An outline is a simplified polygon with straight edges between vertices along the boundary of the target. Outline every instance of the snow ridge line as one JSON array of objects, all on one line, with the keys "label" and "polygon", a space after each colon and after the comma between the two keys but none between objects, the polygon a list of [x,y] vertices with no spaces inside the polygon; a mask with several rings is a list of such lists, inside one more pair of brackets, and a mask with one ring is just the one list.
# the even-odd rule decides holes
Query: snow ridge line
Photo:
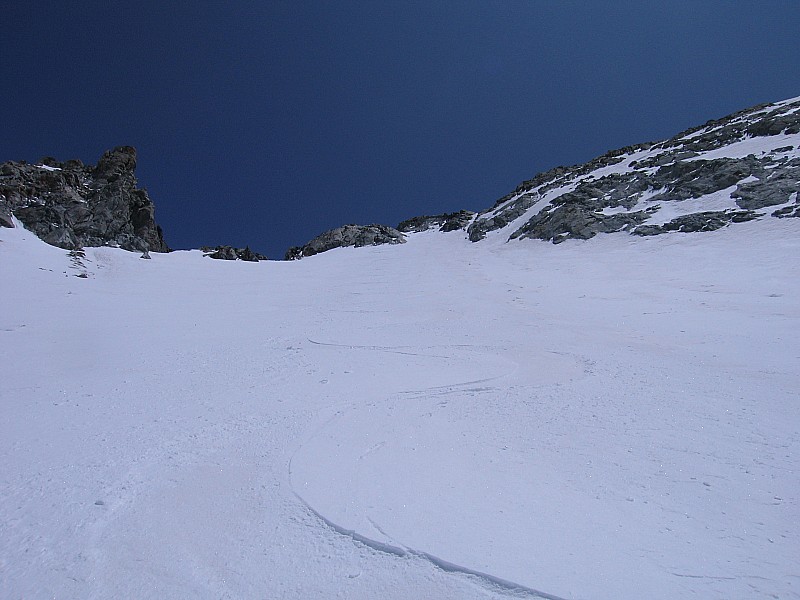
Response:
[{"label": "snow ridge line", "polygon": [[465,575],[479,579],[488,588],[496,588],[503,593],[519,597],[523,595],[528,597],[546,600],[567,600],[564,598],[544,592],[508,580],[447,561],[429,553],[401,546],[397,546],[374,540],[359,533],[354,530],[342,527],[327,518],[314,509],[307,501],[294,490],[292,490],[296,498],[314,515],[327,526],[338,534],[348,537],[376,551],[396,556],[400,558],[415,557],[423,560],[446,573]]}]

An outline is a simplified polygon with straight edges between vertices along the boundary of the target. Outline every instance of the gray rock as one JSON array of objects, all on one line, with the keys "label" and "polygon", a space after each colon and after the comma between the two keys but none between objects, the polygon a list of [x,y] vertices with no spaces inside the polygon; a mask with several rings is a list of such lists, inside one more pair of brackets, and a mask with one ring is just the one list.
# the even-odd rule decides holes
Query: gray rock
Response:
[{"label": "gray rock", "polygon": [[751,175],[764,173],[763,166],[753,155],[742,159],[731,159],[725,158],[714,160],[680,161],[661,167],[652,176],[644,175],[653,189],[666,189],[663,193],[651,197],[651,201],[670,201],[701,197],[733,186]]},{"label": "gray rock", "polygon": [[475,213],[470,211],[462,210],[454,213],[449,213],[431,216],[422,216],[416,217],[402,221],[397,227],[397,230],[403,233],[420,232],[434,228],[438,228],[441,232],[447,232],[459,230],[464,230],[473,218]]},{"label": "gray rock", "polygon": [[800,202],[796,202],[794,205],[788,206],[778,210],[774,211],[772,214],[773,217],[782,218],[796,218],[800,217]]},{"label": "gray rock", "polygon": [[228,246],[218,246],[216,247],[202,247],[201,250],[205,253],[204,255],[210,258],[222,260],[237,260],[238,258],[235,248]]},{"label": "gray rock", "polygon": [[589,239],[600,233],[609,233],[631,228],[645,221],[649,215],[644,211],[607,215],[589,211],[578,205],[566,204],[549,211],[542,211],[530,220],[521,228],[512,234],[511,239],[522,238],[532,238],[552,241],[558,244],[568,239]]},{"label": "gray rock", "polygon": [[229,246],[218,246],[214,247],[203,247],[202,251],[206,253],[205,256],[213,259],[230,260],[241,260],[251,262],[258,262],[261,260],[268,260],[267,256],[253,251],[249,247],[241,248],[236,248]]},{"label": "gray rock", "polygon": [[798,133],[799,129],[797,120],[789,116],[781,116],[775,118],[765,117],[751,124],[747,127],[747,131],[750,135],[757,136],[771,136],[783,133],[790,134]]},{"label": "gray rock", "polygon": [[796,159],[786,164],[780,164],[768,170],[762,170],[757,181],[739,184],[731,196],[736,199],[736,203],[741,209],[752,210],[783,204],[789,201],[792,194],[798,192],[800,179],[800,159]]},{"label": "gray rock", "polygon": [[402,232],[388,226],[375,224],[366,226],[350,224],[326,232],[313,239],[303,246],[290,248],[285,255],[285,260],[294,260],[313,255],[340,247],[357,247],[405,243],[405,238]]},{"label": "gray rock", "polygon": [[258,262],[261,260],[267,260],[266,256],[259,253],[254,252],[248,246],[241,250],[236,252],[240,260],[251,262]]},{"label": "gray rock", "polygon": [[13,214],[30,230],[48,243],[67,249],[74,249],[87,246],[116,246],[133,251],[169,252],[161,228],[155,223],[154,206],[146,191],[138,188],[134,172],[136,165],[136,150],[124,145],[104,153],[96,166],[84,166],[80,160],[71,160],[61,163],[51,157],[45,157],[39,165],[32,165],[22,162],[7,162],[0,165],[0,214]]},{"label": "gray rock", "polygon": [[12,214],[10,208],[4,204],[0,204],[0,227],[14,228],[15,227]]},{"label": "gray rock", "polygon": [[717,230],[729,224],[752,220],[762,215],[751,211],[706,211],[682,216],[676,218],[663,225],[645,225],[637,227],[631,232],[636,235],[645,236],[657,235],[670,232],[682,232],[686,233]]}]

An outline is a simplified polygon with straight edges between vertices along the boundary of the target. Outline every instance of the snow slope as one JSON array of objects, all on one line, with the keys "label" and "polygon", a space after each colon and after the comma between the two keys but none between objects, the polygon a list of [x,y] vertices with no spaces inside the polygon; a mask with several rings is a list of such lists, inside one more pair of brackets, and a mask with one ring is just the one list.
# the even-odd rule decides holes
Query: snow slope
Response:
[{"label": "snow slope", "polygon": [[800,466],[800,281],[798,219],[766,219],[708,233],[645,237],[611,234],[557,245],[530,240],[505,244],[498,235],[473,245],[460,234],[419,233],[400,246],[336,250],[292,263],[211,261],[198,252],[154,253],[151,261],[111,248],[87,249],[84,259],[46,245],[21,228],[0,230],[0,362],[0,598],[503,598],[800,598],[800,488],[797,477]]}]

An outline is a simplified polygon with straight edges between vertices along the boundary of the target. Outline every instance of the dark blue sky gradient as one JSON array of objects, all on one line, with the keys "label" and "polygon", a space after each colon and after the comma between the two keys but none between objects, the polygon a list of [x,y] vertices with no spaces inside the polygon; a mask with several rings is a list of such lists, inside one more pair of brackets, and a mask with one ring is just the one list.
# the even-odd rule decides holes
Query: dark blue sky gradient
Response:
[{"label": "dark blue sky gradient", "polygon": [[174,249],[219,244],[246,245],[280,259],[286,249],[345,222],[394,224],[413,215],[486,208],[523,180],[555,165],[580,163],[615,147],[662,138],[750,105],[800,95],[800,1],[541,2],[537,1],[308,1],[144,2],[13,2],[3,7],[0,41],[0,105],[3,115],[0,160],[37,160],[44,155],[95,163],[104,150],[121,144],[138,147],[138,180],[154,200],[168,242]]}]

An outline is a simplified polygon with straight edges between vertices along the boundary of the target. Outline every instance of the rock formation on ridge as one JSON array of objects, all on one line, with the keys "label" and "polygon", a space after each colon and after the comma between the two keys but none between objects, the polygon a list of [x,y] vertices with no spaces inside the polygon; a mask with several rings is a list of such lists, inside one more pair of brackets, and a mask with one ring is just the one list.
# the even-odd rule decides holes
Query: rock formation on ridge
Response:
[{"label": "rock formation on ridge", "polygon": [[268,260],[267,256],[253,251],[249,247],[241,248],[236,248],[225,245],[213,247],[203,246],[201,249],[207,257],[214,259],[229,260],[240,260],[250,262],[258,262],[262,260]]},{"label": "rock formation on ridge", "polygon": [[470,211],[462,210],[458,212],[443,214],[432,216],[423,216],[415,217],[403,221],[397,226],[397,230],[404,233],[420,232],[434,228],[438,228],[441,232],[447,232],[465,229],[469,224],[475,215],[475,213]]},{"label": "rock formation on ridge", "polygon": [[800,217],[800,97],[785,101],[753,107],[688,130],[662,142],[640,144],[613,151],[582,165],[554,168],[523,183],[488,209],[480,212],[468,228],[469,240],[480,241],[492,232],[503,230],[506,239],[531,238],[561,242],[568,239],[588,239],[599,233],[625,231],[638,235],[653,235],[675,231],[688,232],[713,230],[731,224],[771,215],[777,217]]},{"label": "rock formation on ridge", "polygon": [[[383,225],[346,225],[323,233],[302,246],[289,248],[285,258],[291,261],[339,247],[405,243],[405,235],[433,229],[445,232],[464,230],[473,243],[495,234],[507,240],[530,238],[559,243],[569,239],[590,239],[599,233],[626,232],[643,237],[674,232],[701,232],[770,216],[778,218],[800,217],[800,97],[779,102],[756,106],[687,130],[665,141],[639,144],[609,152],[582,165],[554,168],[524,182],[490,208],[477,214],[466,211],[407,219],[394,228]],[[145,190],[136,188],[136,150],[124,145],[104,153],[96,166],[86,166],[79,160],[58,161],[45,157],[38,165],[12,161],[0,164],[0,226],[13,227],[15,217],[47,243],[73,251],[87,246],[114,246],[133,251],[169,252],[161,229],[154,220],[154,207]],[[204,248],[210,258],[255,261],[267,258],[247,248],[219,247]]]},{"label": "rock formation on ridge", "polygon": [[[411,234],[435,228],[445,232],[466,229],[469,240],[477,242],[492,234],[500,235],[506,240],[533,238],[559,243],[569,239],[590,239],[599,233],[626,232],[644,237],[672,232],[702,232],[761,218],[800,217],[800,97],[779,102],[752,107],[690,129],[664,141],[638,144],[611,151],[586,163],[570,167],[560,166],[539,174],[476,215],[467,211],[408,219],[398,225],[399,234]],[[320,236],[305,246],[288,250],[287,259],[308,256],[341,245],[368,245],[364,243],[325,242],[341,238],[343,227]],[[370,243],[396,243],[396,238],[388,237]]]},{"label": "rock formation on ridge", "polygon": [[116,246],[133,251],[169,252],[161,229],[154,220],[154,206],[146,191],[138,188],[134,173],[136,165],[136,150],[129,146],[122,146],[104,153],[96,166],[86,166],[79,160],[57,161],[51,158],[44,158],[39,165],[10,161],[0,165],[0,225],[13,226],[12,215],[47,243],[72,251],[87,246]]},{"label": "rock formation on ridge", "polygon": [[360,225],[348,224],[328,231],[316,237],[303,246],[290,248],[285,255],[285,260],[294,260],[313,255],[338,247],[359,247],[372,245],[405,243],[405,237],[399,230],[383,225]]}]

